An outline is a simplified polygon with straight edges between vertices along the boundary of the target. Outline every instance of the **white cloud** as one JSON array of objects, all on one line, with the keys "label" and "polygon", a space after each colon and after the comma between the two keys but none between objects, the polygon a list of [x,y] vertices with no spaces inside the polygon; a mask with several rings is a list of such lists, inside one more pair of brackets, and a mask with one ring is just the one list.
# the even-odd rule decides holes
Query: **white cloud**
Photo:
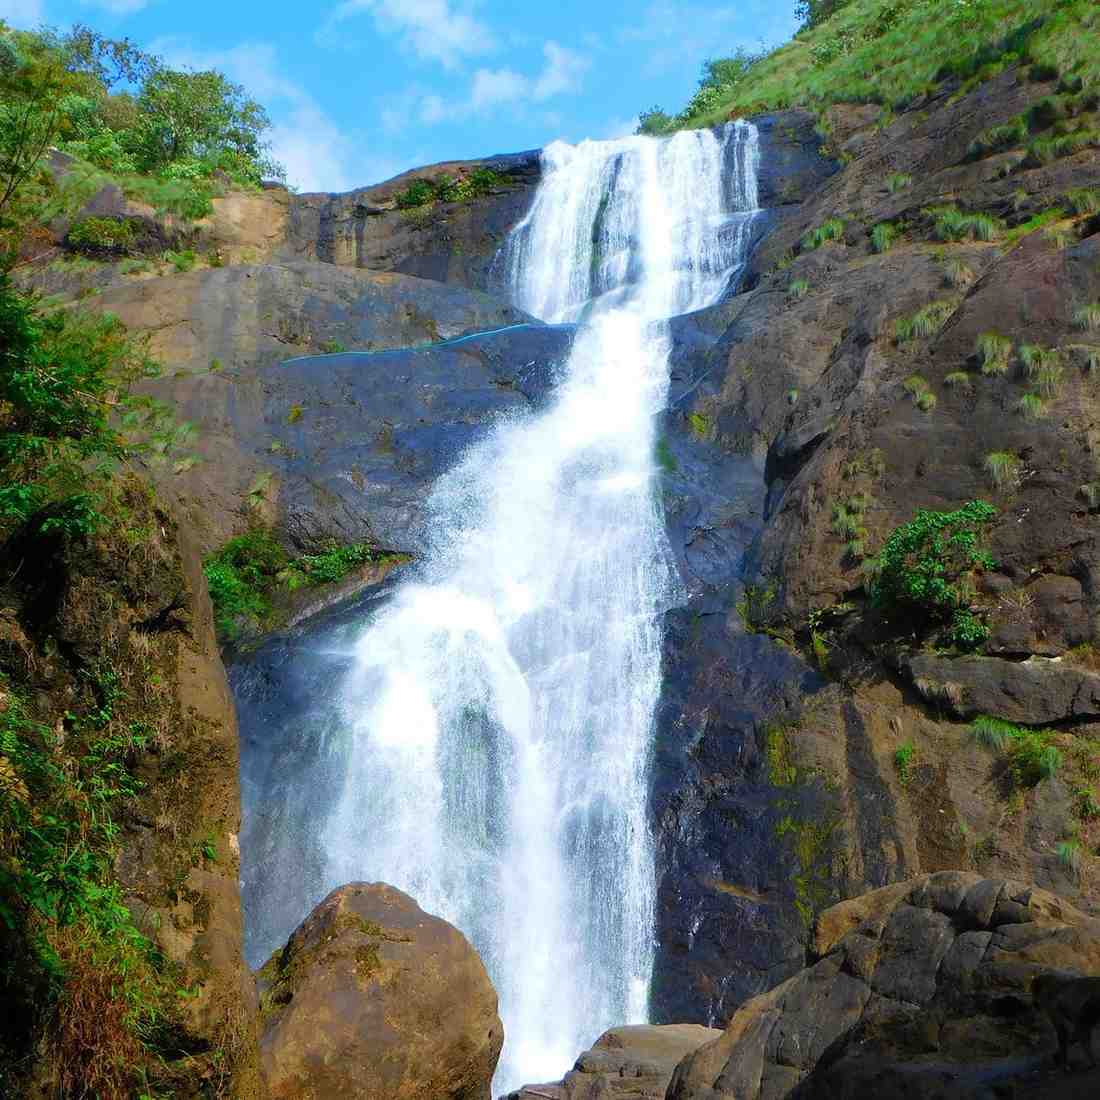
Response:
[{"label": "white cloud", "polygon": [[344,0],[330,15],[319,32],[320,39],[328,43],[336,43],[339,25],[361,14],[371,13],[379,32],[396,36],[404,47],[410,49],[421,59],[438,62],[448,69],[456,68],[467,57],[480,55],[496,49],[496,39],[490,28],[451,0]]},{"label": "white cloud", "polygon": [[0,0],[0,19],[16,27],[23,28],[35,28],[45,21],[45,9],[42,0]]},{"label": "white cloud", "polygon": [[419,107],[416,111],[422,123],[433,124],[451,119],[487,114],[500,107],[511,106],[521,110],[532,104],[541,104],[549,100],[578,90],[590,65],[588,57],[550,40],[543,46],[544,64],[540,72],[532,77],[510,68],[491,69],[479,68],[473,74],[468,94],[464,99],[449,103],[435,93],[419,96]]},{"label": "white cloud", "polygon": [[376,182],[396,173],[400,166],[390,158],[372,156],[336,124],[304,89],[284,76],[273,45],[262,42],[245,43],[228,50],[216,52],[196,51],[184,40],[170,38],[157,40],[149,48],[174,66],[199,70],[216,68],[244,86],[247,92],[267,107],[275,121],[269,136],[274,157],[286,166],[288,182],[305,191],[341,191]]}]

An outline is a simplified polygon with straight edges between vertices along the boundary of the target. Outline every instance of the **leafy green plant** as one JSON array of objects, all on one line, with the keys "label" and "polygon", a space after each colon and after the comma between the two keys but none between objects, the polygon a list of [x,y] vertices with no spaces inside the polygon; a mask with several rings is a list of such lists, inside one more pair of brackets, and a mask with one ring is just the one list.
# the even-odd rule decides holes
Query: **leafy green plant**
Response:
[{"label": "leafy green plant", "polygon": [[975,621],[969,607],[974,570],[993,568],[992,558],[979,544],[979,537],[998,513],[993,506],[983,501],[972,501],[953,512],[919,511],[912,521],[897,528],[887,539],[874,563],[874,574],[868,585],[871,602],[889,617],[898,617],[917,624],[946,625],[948,638],[958,644],[973,646],[988,636],[988,629]]},{"label": "leafy green plant", "polygon": [[1075,215],[1090,215],[1100,212],[1100,191],[1092,189],[1073,189],[1065,194],[1065,202]]},{"label": "leafy green plant", "polygon": [[898,172],[888,176],[886,180],[886,186],[889,193],[894,194],[908,188],[912,182],[912,176],[906,173]]},{"label": "leafy green plant", "polygon": [[1010,763],[1014,783],[1021,788],[1032,788],[1041,781],[1055,776],[1063,763],[1062,754],[1056,746],[1050,743],[1050,736],[1046,731],[1020,727],[1017,732],[1010,748]]},{"label": "leafy green plant", "polygon": [[1007,373],[1012,352],[1012,341],[996,332],[990,331],[979,335],[976,344],[976,352],[980,361],[982,374],[989,376],[999,376]]},{"label": "leafy green plant", "polygon": [[1002,490],[1013,487],[1018,483],[1021,464],[1017,456],[1007,452],[993,452],[985,456],[984,465],[994,488]]},{"label": "leafy green plant", "polygon": [[932,234],[936,240],[957,242],[967,239],[990,241],[996,239],[1003,229],[1003,224],[999,219],[984,213],[967,213],[952,205],[927,208],[924,212],[932,221]]},{"label": "leafy green plant", "polygon": [[842,241],[844,236],[845,224],[841,218],[831,217],[820,225],[808,231],[801,239],[801,247],[803,251],[813,251],[830,242]]},{"label": "leafy green plant", "polygon": [[1073,324],[1075,328],[1084,331],[1100,331],[1100,302],[1094,302],[1077,307],[1073,314]]},{"label": "leafy green plant", "polygon": [[973,270],[963,259],[956,257],[950,257],[944,264],[944,280],[947,286],[954,288],[962,288],[970,285],[976,277]]},{"label": "leafy green plant", "polygon": [[937,334],[955,310],[955,304],[949,300],[941,300],[930,303],[909,317],[898,319],[895,323],[895,335],[900,344],[917,339],[928,338]]},{"label": "leafy green plant", "polygon": [[880,254],[889,250],[898,238],[899,234],[897,226],[889,222],[884,222],[876,225],[872,230],[871,237],[873,251]]},{"label": "leafy green plant", "polygon": [[1016,403],[1016,411],[1027,420],[1039,420],[1047,415],[1047,406],[1040,395],[1033,393],[1028,393],[1021,396]]},{"label": "leafy green plant", "polygon": [[100,315],[86,316],[74,311],[42,312],[36,299],[17,293],[0,273],[0,532],[30,521],[40,531],[83,537],[100,526],[107,483],[114,465],[142,447],[137,433],[153,424],[160,411],[156,403],[132,393],[134,383],[157,374],[157,367],[114,317]]},{"label": "leafy green plant", "polygon": [[125,252],[134,242],[136,234],[134,225],[131,221],[124,219],[100,217],[85,217],[74,222],[67,235],[67,240],[70,246],[77,250],[93,254],[117,252]]},{"label": "leafy green plant", "polygon": [[894,762],[899,778],[900,783],[905,787],[911,780],[911,771],[916,755],[916,750],[912,741],[906,741],[897,748],[894,754]]},{"label": "leafy green plant", "polygon": [[979,745],[992,751],[1000,752],[1008,748],[1023,731],[1020,727],[995,717],[987,716],[980,716],[971,723],[968,731],[971,738]]}]

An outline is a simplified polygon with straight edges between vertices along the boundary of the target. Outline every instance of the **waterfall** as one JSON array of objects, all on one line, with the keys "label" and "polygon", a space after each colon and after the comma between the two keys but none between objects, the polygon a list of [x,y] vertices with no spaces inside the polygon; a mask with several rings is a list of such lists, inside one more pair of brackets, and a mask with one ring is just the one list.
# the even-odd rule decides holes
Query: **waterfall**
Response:
[{"label": "waterfall", "polygon": [[725,129],[547,147],[543,176],[529,214],[510,236],[504,256],[517,305],[547,321],[580,320],[572,350],[550,402],[539,411],[500,423],[435,485],[428,506],[429,550],[358,636],[352,670],[338,690],[344,741],[340,779],[322,832],[328,884],[377,879],[394,884],[464,931],[478,949],[498,991],[506,1041],[495,1089],[560,1078],[583,1048],[610,1025],[645,1021],[654,943],[654,866],[647,812],[648,762],[661,659],[660,617],[675,591],[655,481],[655,418],[666,400],[669,316],[709,305],[728,290],[746,256],[756,204],[756,130],[741,122]]}]

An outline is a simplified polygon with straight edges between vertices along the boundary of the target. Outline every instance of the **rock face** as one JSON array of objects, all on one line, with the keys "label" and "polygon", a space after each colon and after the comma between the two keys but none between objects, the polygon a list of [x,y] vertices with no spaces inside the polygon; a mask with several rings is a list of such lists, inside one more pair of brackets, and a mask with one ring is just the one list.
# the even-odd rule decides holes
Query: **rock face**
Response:
[{"label": "rock face", "polygon": [[491,1081],[504,1038],[495,993],[477,953],[457,930],[442,920],[424,913],[410,897],[387,885],[356,883],[335,890],[316,908],[260,973],[262,1017],[261,1058],[264,1077],[272,1100],[450,1100],[489,1100]]},{"label": "rock face", "polygon": [[[337,195],[322,194],[294,196],[291,200],[285,255],[408,274],[479,289],[501,290],[503,273],[493,262],[508,232],[525,215],[540,175],[539,151],[533,151],[475,161],[448,162],[410,171],[384,183]],[[502,182],[489,194],[459,202],[438,202],[406,210],[395,209],[395,196],[417,180],[434,182],[445,176],[457,180],[480,168],[494,172]]]},{"label": "rock face", "polygon": [[[664,693],[659,714],[653,804],[659,859],[659,946],[653,992],[655,1019],[722,1023],[739,1003],[794,973],[813,914],[833,901],[923,873],[957,866],[1041,884],[1093,909],[1095,769],[1100,743],[1093,698],[1100,553],[1091,486],[1098,482],[1094,359],[1100,344],[1076,312],[1100,298],[1100,225],[1089,215],[1068,216],[1044,233],[1033,219],[1072,191],[1100,184],[1100,165],[1093,150],[1037,167],[1017,152],[971,155],[972,141],[1057,90],[1015,67],[966,93],[950,80],[880,127],[876,107],[839,106],[828,111],[831,149],[845,161],[798,167],[813,151],[809,126],[777,117],[762,129],[762,165],[788,163],[794,183],[764,178],[761,193],[779,204],[739,294],[706,318],[677,322],[671,402],[663,424],[665,509],[688,600],[667,616]],[[948,654],[914,655],[903,636],[887,654],[863,619],[863,562],[919,507],[946,511],[973,499],[990,500],[1001,512],[988,541],[998,571],[985,577],[975,599],[992,628],[985,651],[963,662]],[[979,712],[1042,728],[1064,757],[1059,777],[1011,793],[1009,758],[978,749],[963,722]],[[995,240],[945,239],[932,208],[951,205],[1004,220]],[[1018,356],[1024,344],[1059,350],[1039,418],[1029,419],[1020,398],[1037,387]],[[977,337],[992,330],[1012,341],[1012,363],[1003,374],[981,373]],[[898,325],[931,306],[944,312],[927,337],[901,338]],[[832,217],[845,223],[842,239],[811,249],[802,237]],[[843,532],[843,511],[853,499],[865,502],[863,546]],[[998,452],[1016,459],[1015,476],[995,484],[986,460]],[[1057,844],[1080,833],[1081,868],[1057,859]],[[892,247],[875,252],[870,231],[883,222],[896,230]],[[921,407],[906,388],[916,377],[934,396]],[[903,781],[894,758],[908,745],[915,755]]]},{"label": "rock face", "polygon": [[1044,891],[1018,883],[957,872],[943,872],[881,889],[825,911],[818,922],[815,946],[821,960],[768,993],[749,1001],[736,1012],[723,1035],[687,1057],[678,1067],[668,1090],[668,1100],[779,1100],[784,1097],[900,1097],[942,1100],[1032,1093],[1018,1091],[1057,1046],[1053,1030],[1034,1004],[1030,986],[1036,976],[1053,969],[1088,974],[1100,970],[1100,923]]},{"label": "rock face", "polygon": [[559,1083],[526,1086],[508,1095],[507,1100],[649,1100],[663,1100],[672,1073],[683,1058],[704,1044],[720,1037],[721,1031],[688,1024],[659,1026],[638,1025],[613,1028],[604,1033],[590,1049],[579,1057],[573,1070]]},{"label": "rock face", "polygon": [[[251,1100],[261,1094],[256,1062],[256,1005],[254,984],[242,957],[243,932],[238,881],[240,812],[236,718],[219,653],[197,545],[168,501],[153,502],[149,488],[134,476],[118,487],[129,527],[100,533],[83,542],[12,539],[5,544],[0,569],[0,671],[15,688],[34,697],[37,718],[51,728],[92,703],[89,670],[110,670],[115,688],[114,716],[154,732],[131,765],[141,787],[115,817],[120,827],[116,875],[136,927],[150,939],[172,967],[172,987],[188,992],[167,1008],[162,1027],[168,1042],[148,1070],[151,1089],[180,1098],[203,1095],[210,1080],[220,1080],[223,1095]],[[48,1042],[33,1066],[46,1093],[51,1068]],[[58,748],[63,766],[77,768]],[[89,1022],[89,1042],[94,1045],[94,1023]],[[145,532],[139,544],[129,535]]]}]

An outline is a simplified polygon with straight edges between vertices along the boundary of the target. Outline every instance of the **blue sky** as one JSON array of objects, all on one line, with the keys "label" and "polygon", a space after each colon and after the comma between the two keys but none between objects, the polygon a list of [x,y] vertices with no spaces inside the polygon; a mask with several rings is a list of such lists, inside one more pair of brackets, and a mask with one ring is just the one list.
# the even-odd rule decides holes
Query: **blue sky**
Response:
[{"label": "blue sky", "polygon": [[730,53],[738,46],[776,45],[795,31],[794,0],[735,0],[710,4],[701,0],[553,0],[549,3],[479,0],[185,0],[0,0],[0,17],[19,26],[89,24],[114,37],[127,36],[177,65],[221,68],[264,103],[276,124],[272,136],[276,154],[288,166],[290,180],[303,190],[343,190],[376,182],[416,165],[538,147],[555,138],[613,137],[632,131],[638,111],[658,104],[671,111],[681,108],[694,89],[703,59]]}]

